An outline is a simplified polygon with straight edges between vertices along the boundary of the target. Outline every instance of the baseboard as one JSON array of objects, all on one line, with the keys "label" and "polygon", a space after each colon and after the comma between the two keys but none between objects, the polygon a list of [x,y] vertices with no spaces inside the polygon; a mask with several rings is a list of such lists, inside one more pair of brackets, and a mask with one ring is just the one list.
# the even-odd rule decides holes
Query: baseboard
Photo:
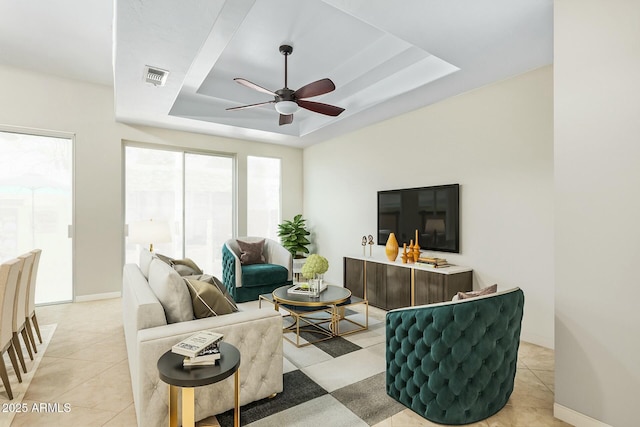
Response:
[{"label": "baseboard", "polygon": [[520,337],[522,341],[525,341],[529,343],[544,347],[549,349],[554,350],[554,338],[545,337],[535,334],[531,334],[521,333]]},{"label": "baseboard", "polygon": [[117,298],[121,298],[121,292],[109,292],[111,293],[92,294],[90,295],[76,296],[74,301],[77,302],[84,302],[98,300]]},{"label": "baseboard", "polygon": [[583,427],[613,427],[596,419],[595,419],[571,409],[561,405],[557,403],[554,403],[554,417],[559,419],[574,426]]}]

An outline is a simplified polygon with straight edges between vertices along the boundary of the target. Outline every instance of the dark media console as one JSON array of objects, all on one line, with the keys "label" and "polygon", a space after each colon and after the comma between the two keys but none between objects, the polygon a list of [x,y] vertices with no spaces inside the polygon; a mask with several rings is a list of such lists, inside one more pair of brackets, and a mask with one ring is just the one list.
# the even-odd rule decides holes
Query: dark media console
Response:
[{"label": "dark media console", "polygon": [[472,269],[467,267],[455,266],[436,268],[421,264],[403,264],[398,261],[393,262],[375,258],[354,256],[343,258],[344,286],[350,290],[354,296],[367,299],[369,304],[385,310],[448,301],[460,291],[465,292],[472,290]]}]

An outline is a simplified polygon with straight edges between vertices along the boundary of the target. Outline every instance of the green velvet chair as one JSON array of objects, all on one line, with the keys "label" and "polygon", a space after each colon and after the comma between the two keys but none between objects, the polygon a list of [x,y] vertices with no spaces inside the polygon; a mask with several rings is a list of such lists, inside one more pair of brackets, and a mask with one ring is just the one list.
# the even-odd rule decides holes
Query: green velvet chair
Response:
[{"label": "green velvet chair", "polygon": [[436,423],[454,425],[469,424],[488,418],[504,407],[513,391],[524,303],[524,293],[518,288],[476,298],[394,310],[386,314],[386,390],[388,395],[428,420]]},{"label": "green velvet chair", "polygon": [[[236,239],[230,239],[225,242],[222,249],[223,283],[236,302],[243,302],[257,300],[260,294],[269,293],[281,286],[292,284],[293,272],[292,254],[280,244],[271,239],[249,236]],[[240,261],[240,249],[236,241],[255,242],[261,239],[265,240],[263,251],[265,263],[261,264],[242,265]]]}]

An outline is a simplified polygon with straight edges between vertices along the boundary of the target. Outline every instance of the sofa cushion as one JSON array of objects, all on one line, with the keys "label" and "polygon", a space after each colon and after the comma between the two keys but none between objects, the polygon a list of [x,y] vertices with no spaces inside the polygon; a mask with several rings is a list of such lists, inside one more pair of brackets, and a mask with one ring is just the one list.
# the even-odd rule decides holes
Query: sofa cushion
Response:
[{"label": "sofa cushion", "polygon": [[228,314],[238,310],[228,301],[218,287],[214,284],[191,278],[184,278],[192,299],[193,309],[194,316],[198,319],[203,318]]},{"label": "sofa cushion", "polygon": [[242,287],[249,287],[256,286],[286,284],[288,279],[288,270],[284,266],[273,264],[254,264],[250,265],[242,265]]},{"label": "sofa cushion", "polygon": [[181,276],[169,265],[155,257],[151,262],[149,270],[149,284],[157,298],[163,306],[168,323],[175,323],[185,321],[193,320],[194,317],[191,297],[188,289]]},{"label": "sofa cushion", "polygon": [[265,258],[263,254],[263,248],[266,240],[262,239],[254,242],[248,242],[240,240],[237,240],[237,242],[241,252],[239,257],[242,265],[247,265],[258,264],[265,263]]}]

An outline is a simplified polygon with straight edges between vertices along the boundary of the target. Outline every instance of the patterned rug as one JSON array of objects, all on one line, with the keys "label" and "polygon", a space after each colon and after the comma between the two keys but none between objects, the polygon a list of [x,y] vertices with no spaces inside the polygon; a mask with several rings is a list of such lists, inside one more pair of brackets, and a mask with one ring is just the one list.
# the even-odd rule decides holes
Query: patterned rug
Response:
[{"label": "patterned rug", "polygon": [[[285,340],[283,346],[285,358],[284,365],[283,392],[273,398],[261,400],[241,407],[241,425],[254,427],[279,426],[372,426],[407,408],[387,396],[385,389],[384,323],[370,319],[368,330],[326,340],[301,348],[296,347]],[[217,416],[218,424],[223,427],[233,427],[233,410]],[[351,310],[347,315],[354,320],[363,321],[365,316]],[[302,337],[307,341],[312,340],[313,336],[303,332]]]}]

